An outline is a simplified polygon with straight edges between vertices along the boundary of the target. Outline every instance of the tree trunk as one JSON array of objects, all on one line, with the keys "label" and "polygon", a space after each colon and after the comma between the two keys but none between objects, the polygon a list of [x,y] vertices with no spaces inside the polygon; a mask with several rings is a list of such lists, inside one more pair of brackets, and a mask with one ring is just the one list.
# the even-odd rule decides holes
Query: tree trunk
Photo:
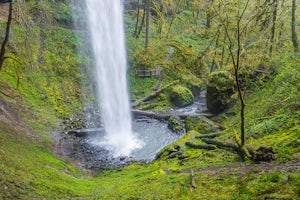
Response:
[{"label": "tree trunk", "polygon": [[226,44],[226,38],[227,40],[226,36],[226,32],[224,35],[223,43],[222,47],[223,45],[222,49],[221,60],[220,66],[221,70],[223,67],[225,52],[225,45],[223,44]]},{"label": "tree trunk", "polygon": [[13,6],[12,0],[10,0],[9,3],[9,14],[7,22],[6,31],[5,39],[4,40],[1,46],[0,57],[0,72],[1,70],[5,59],[6,47],[9,41],[9,39],[11,27],[12,20]]},{"label": "tree trunk", "polygon": [[229,55],[231,58],[234,69],[235,79],[235,83],[237,87],[239,100],[240,102],[241,107],[240,112],[240,118],[241,122],[240,127],[240,144],[238,144],[240,153],[241,159],[244,160],[247,154],[247,153],[245,149],[245,114],[244,112],[245,108],[245,104],[244,97],[241,84],[239,80],[240,64],[241,55],[242,49],[242,30],[241,26],[242,26],[241,22],[246,10],[248,7],[250,0],[247,0],[246,4],[241,14],[239,12],[239,17],[237,21],[236,40],[237,41],[236,54],[235,53],[234,47],[234,43],[233,43],[229,33],[228,27],[223,25],[229,42],[228,48],[229,50]]},{"label": "tree trunk", "polygon": [[[241,151],[244,147],[245,143],[245,117],[244,113],[245,105],[243,94],[241,86],[239,79],[240,62],[242,46],[241,43],[241,21],[243,14],[242,14],[239,19],[237,25],[237,41],[238,43],[236,60],[235,71],[235,81],[237,86],[239,97],[240,102],[241,106],[240,115],[241,123],[240,127],[241,135],[241,147],[240,145]],[[247,7],[246,5],[245,10]],[[244,159],[243,157],[242,159]]]},{"label": "tree trunk", "polygon": [[208,6],[211,6],[207,9],[206,14],[206,31],[208,31],[209,30],[211,26],[212,14],[211,7],[213,6],[214,0],[210,0],[210,5]]},{"label": "tree trunk", "polygon": [[137,12],[136,21],[134,34],[136,38],[137,37],[138,29],[139,20],[140,14],[140,0],[138,0],[137,5]]},{"label": "tree trunk", "polygon": [[174,12],[171,20],[170,24],[167,34],[166,38],[167,37],[168,39],[169,35],[169,32],[170,34],[171,28],[172,26],[176,16],[181,4],[181,0],[179,0],[177,4]]},{"label": "tree trunk", "polygon": [[218,30],[217,35],[215,46],[215,50],[212,63],[211,65],[210,72],[213,72],[215,70],[215,66],[217,66],[216,59],[217,55],[217,51],[219,44],[220,30],[219,32]]},{"label": "tree trunk", "polygon": [[273,16],[272,23],[271,36],[270,41],[271,45],[270,43],[270,48],[269,53],[271,58],[273,51],[273,47],[275,40],[275,34],[276,26],[277,16],[278,0],[273,0]]},{"label": "tree trunk", "polygon": [[291,24],[292,40],[295,54],[296,53],[300,52],[299,51],[299,47],[296,31],[295,27],[296,23],[296,19],[295,15],[296,9],[296,0],[292,0],[292,15]]},{"label": "tree trunk", "polygon": [[149,46],[150,29],[150,0],[144,0],[146,1],[145,4],[146,20],[146,31],[145,44],[145,48],[148,48]]},{"label": "tree trunk", "polygon": [[144,11],[141,24],[140,25],[139,29],[137,33],[136,38],[139,38],[141,32],[145,22],[145,9],[146,11],[145,6],[144,4]]}]

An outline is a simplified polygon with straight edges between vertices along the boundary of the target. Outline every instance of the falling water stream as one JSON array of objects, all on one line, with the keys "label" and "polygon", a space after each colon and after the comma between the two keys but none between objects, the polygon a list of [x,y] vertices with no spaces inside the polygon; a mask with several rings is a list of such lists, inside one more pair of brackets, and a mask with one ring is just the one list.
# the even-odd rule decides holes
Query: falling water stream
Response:
[{"label": "falling water stream", "polygon": [[104,139],[94,141],[94,142],[104,146],[111,151],[117,156],[129,155],[134,149],[138,148],[142,145],[133,133],[132,129],[130,109],[126,72],[126,55],[124,34],[123,15],[122,3],[121,0],[85,0],[87,11],[88,20],[91,36],[95,60],[97,81],[99,92],[100,102],[104,125],[105,133]]}]

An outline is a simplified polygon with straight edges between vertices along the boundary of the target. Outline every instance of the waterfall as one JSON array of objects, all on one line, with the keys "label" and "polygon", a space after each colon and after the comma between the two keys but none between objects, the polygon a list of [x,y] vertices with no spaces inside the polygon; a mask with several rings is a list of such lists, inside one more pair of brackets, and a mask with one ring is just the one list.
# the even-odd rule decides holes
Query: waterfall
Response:
[{"label": "waterfall", "polygon": [[127,66],[126,56],[124,32],[122,0],[85,0],[87,11],[87,15],[93,48],[96,68],[96,75],[99,93],[101,109],[105,132],[105,137],[94,142],[105,147],[112,151],[116,156],[125,155],[123,156],[130,155],[133,149],[138,148],[140,144],[133,134],[132,129],[130,107],[127,85],[126,64]]}]

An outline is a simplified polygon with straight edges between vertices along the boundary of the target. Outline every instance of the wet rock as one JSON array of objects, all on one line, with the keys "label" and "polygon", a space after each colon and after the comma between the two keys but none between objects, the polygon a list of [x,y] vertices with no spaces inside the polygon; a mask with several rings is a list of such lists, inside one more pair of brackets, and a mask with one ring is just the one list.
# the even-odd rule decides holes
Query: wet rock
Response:
[{"label": "wet rock", "polygon": [[71,117],[67,118],[64,119],[61,125],[65,131],[68,131],[76,129],[76,130],[81,129],[85,129],[98,128],[101,124],[101,116],[99,108],[99,106],[95,105],[91,105],[93,106],[86,107],[80,112],[72,115]]},{"label": "wet rock", "polygon": [[169,154],[169,158],[174,158],[182,154],[180,151],[175,151],[177,152],[173,152]]},{"label": "wet rock", "polygon": [[79,161],[83,167],[88,168],[86,169],[100,170],[115,169],[123,167],[137,161],[133,157],[129,157],[124,156],[120,157],[115,157],[106,149],[99,145],[96,145],[91,142],[92,137],[75,137],[74,135],[62,134],[60,139],[59,137],[59,143],[58,145],[62,147],[61,152],[59,154],[66,158],[70,158],[73,160]]},{"label": "wet rock", "polygon": [[263,146],[261,147],[260,147],[254,151],[252,156],[252,160],[256,162],[270,162],[274,160],[275,160],[275,152],[273,148],[271,147],[267,147]]},{"label": "wet rock", "polygon": [[181,148],[181,146],[177,145],[173,148],[176,149],[178,152]]},{"label": "wet rock", "polygon": [[178,133],[182,133],[184,130],[184,129],[183,125],[179,116],[171,116],[168,121],[168,128],[174,132]]}]

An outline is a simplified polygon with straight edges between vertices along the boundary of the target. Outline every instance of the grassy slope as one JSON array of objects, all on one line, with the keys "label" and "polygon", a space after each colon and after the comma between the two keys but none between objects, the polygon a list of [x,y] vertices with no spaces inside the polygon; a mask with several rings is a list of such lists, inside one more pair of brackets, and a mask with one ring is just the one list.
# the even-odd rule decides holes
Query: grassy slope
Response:
[{"label": "grassy slope", "polygon": [[[282,168],[282,170],[276,170],[272,168],[261,169],[255,167],[251,170],[245,171],[241,166],[230,169],[226,167],[238,162],[235,154],[221,150],[210,151],[187,149],[185,154],[191,156],[181,162],[175,159],[157,161],[151,164],[136,164],[125,168],[121,170],[102,172],[93,178],[88,176],[69,164],[54,157],[44,144],[27,138],[24,133],[17,131],[13,128],[1,123],[0,139],[1,145],[0,149],[1,154],[0,177],[1,182],[0,193],[2,198],[6,197],[39,199],[43,197],[49,199],[58,199],[72,197],[81,197],[89,199],[223,199],[262,199],[266,197],[289,198],[297,199],[299,195],[299,172],[292,169]],[[262,132],[263,134],[254,138],[247,137],[250,145],[272,145],[278,153],[278,159],[275,164],[294,162],[299,158],[299,123],[299,112],[293,107],[299,105],[299,98],[298,93],[294,93],[298,88],[299,67],[298,60],[284,64],[278,71],[278,75],[272,80],[248,96],[248,101],[247,117],[251,116],[249,132],[254,128],[258,133]],[[284,101],[284,109],[275,109],[270,112],[266,107],[285,99],[287,94],[296,98]],[[181,169],[199,168],[204,167],[201,171],[195,173],[196,182],[192,184],[189,173],[180,173]],[[232,117],[223,117],[223,123],[230,128],[237,129],[237,116]],[[267,120],[277,120],[270,131],[265,131],[263,116]],[[176,143],[182,145],[194,135],[188,135]],[[225,131],[222,137],[232,141],[230,132]],[[217,169],[209,170],[211,166],[224,166]],[[281,123],[279,116],[284,115],[285,121]],[[237,111],[235,106],[232,111]],[[286,80],[283,85],[282,79]],[[281,87],[286,87],[284,91]],[[278,92],[274,92],[276,87]],[[261,98],[267,96],[271,98]]]}]

